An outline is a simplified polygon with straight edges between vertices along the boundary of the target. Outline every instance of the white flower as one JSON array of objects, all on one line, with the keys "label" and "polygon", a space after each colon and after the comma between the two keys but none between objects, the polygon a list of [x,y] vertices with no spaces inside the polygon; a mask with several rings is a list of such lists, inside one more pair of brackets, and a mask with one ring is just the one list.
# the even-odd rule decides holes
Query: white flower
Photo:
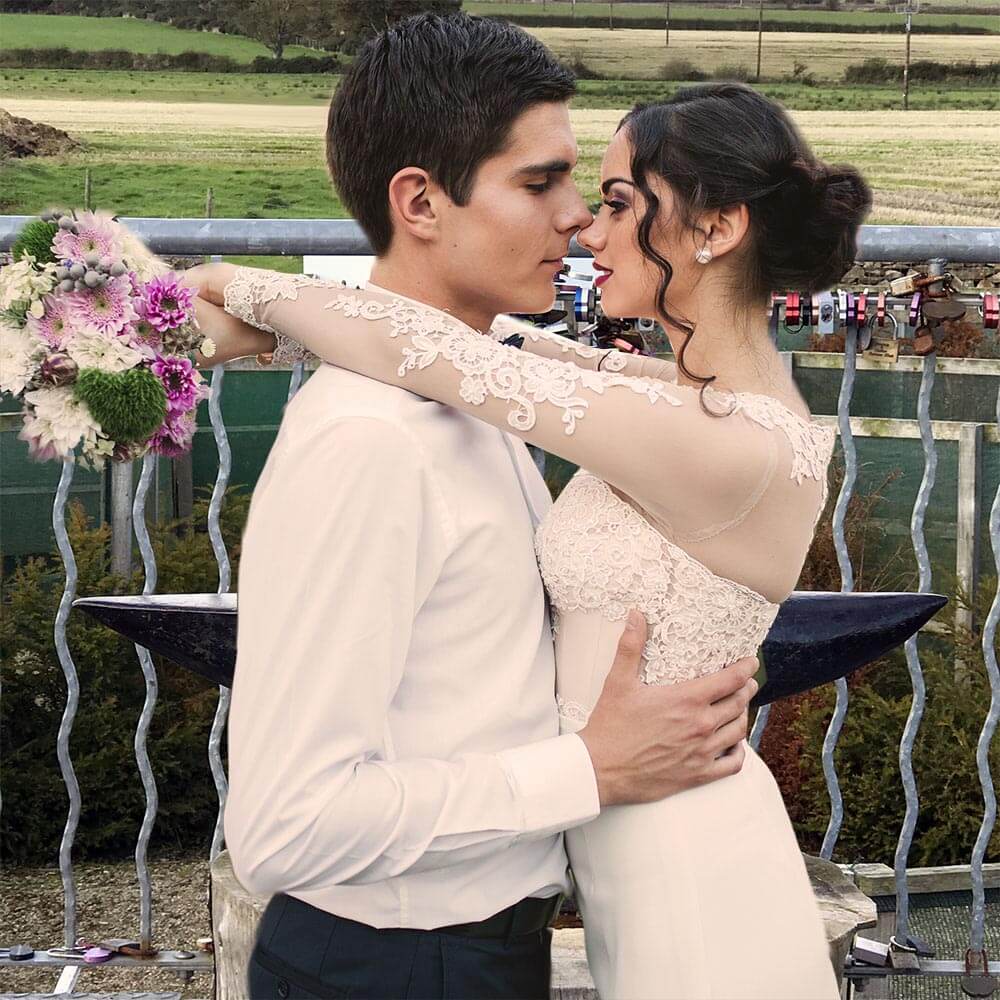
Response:
[{"label": "white flower", "polygon": [[30,255],[26,255],[17,261],[0,269],[0,310],[6,310],[19,301],[31,301],[39,299],[50,292],[56,285],[55,269],[58,265],[51,262],[39,270],[36,266],[34,258]]},{"label": "white flower", "polygon": [[151,253],[138,237],[124,226],[118,223],[120,246],[121,244],[123,260],[127,267],[134,271],[139,281],[146,282],[170,270],[169,266],[163,261]]},{"label": "white flower", "polygon": [[85,446],[94,447],[101,425],[94,419],[85,403],[75,398],[71,387],[46,387],[25,394],[24,399],[29,408],[25,416],[24,427],[19,436],[23,439],[30,438],[33,451],[43,453],[47,457],[66,456],[83,438]]},{"label": "white flower", "polygon": [[138,351],[132,348],[121,338],[114,336],[108,336],[92,331],[85,330],[70,339],[64,349],[77,364],[80,369],[95,368],[108,372],[117,372],[133,368],[141,362],[143,355]]},{"label": "white flower", "polygon": [[0,321],[0,392],[8,392],[14,395],[21,393],[37,367],[38,360],[42,352],[42,345],[27,331],[14,325]]}]

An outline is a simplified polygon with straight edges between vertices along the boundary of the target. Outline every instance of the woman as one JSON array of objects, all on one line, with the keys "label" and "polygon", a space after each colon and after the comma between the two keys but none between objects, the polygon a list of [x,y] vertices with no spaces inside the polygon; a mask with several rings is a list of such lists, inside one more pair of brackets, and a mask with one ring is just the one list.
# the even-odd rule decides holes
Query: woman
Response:
[{"label": "woman", "polygon": [[[678,364],[581,347],[506,320],[484,337],[448,314],[371,286],[362,293],[306,278],[221,265],[202,291],[233,315],[277,336],[276,359],[303,357],[301,345],[329,362],[459,408],[581,466],[536,532],[537,553],[552,607],[562,731],[582,730],[598,699],[628,607],[640,609],[649,623],[643,678],[649,684],[671,683],[755,653],[798,577],[826,496],[826,473],[836,431],[812,419],[768,333],[765,308],[772,290],[828,288],[853,261],[858,226],[871,204],[870,190],[856,171],[818,163],[782,109],[745,86],[726,84],[685,89],[665,103],[638,107],[623,120],[601,163],[604,205],[578,240],[594,254],[607,315],[655,317],[669,333]],[[565,834],[594,979],[602,997],[834,1000],[839,996],[821,918],[779,789],[762,760],[748,746],[741,771],[657,802],[604,808],[598,818]],[[523,350],[499,343],[515,329],[525,334]],[[222,337],[215,362],[237,355]],[[732,135],[741,135],[739,156],[727,150]]]}]

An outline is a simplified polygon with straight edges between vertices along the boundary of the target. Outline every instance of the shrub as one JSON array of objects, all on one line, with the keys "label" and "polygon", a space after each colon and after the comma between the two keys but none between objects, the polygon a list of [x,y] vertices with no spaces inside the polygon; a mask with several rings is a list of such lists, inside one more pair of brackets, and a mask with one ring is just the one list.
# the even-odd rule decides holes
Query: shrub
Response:
[{"label": "shrub", "polygon": [[582,55],[579,51],[573,51],[568,59],[562,60],[563,64],[573,72],[577,79],[584,80],[596,80],[605,79],[605,76],[585,62]]},{"label": "shrub", "polygon": [[703,81],[708,79],[708,74],[696,68],[688,58],[678,57],[667,60],[663,65],[658,75],[660,79],[670,81]]},{"label": "shrub", "polygon": [[728,81],[749,82],[752,78],[752,74],[749,68],[743,64],[721,64],[711,74],[712,79],[724,81]]}]

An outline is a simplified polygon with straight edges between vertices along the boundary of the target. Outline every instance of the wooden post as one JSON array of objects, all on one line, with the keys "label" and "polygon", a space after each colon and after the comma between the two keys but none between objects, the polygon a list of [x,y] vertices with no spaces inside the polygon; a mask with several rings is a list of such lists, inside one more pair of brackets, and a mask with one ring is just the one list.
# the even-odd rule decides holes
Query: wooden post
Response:
[{"label": "wooden post", "polygon": [[[957,603],[955,613],[955,628],[971,631],[975,626],[973,607],[978,581],[980,546],[980,526],[982,483],[982,449],[984,425],[969,423],[960,428],[958,466],[956,573],[959,584],[968,593],[973,605],[967,608]],[[955,659],[955,681],[962,681],[969,667],[963,660]]]},{"label": "wooden post", "polygon": [[757,57],[756,82],[760,82],[762,63],[762,46],[763,24],[763,0],[759,0],[758,9],[758,38]]},{"label": "wooden post", "polygon": [[665,47],[669,47],[670,33],[670,0],[667,0],[666,5],[665,28]]},{"label": "wooden post", "polygon": [[911,39],[912,13],[908,6],[905,16],[905,35],[906,35],[904,68],[903,79],[903,109],[908,110],[909,73],[910,61]]},{"label": "wooden post", "polygon": [[609,30],[614,30],[613,12],[614,10],[614,0],[609,0]]}]

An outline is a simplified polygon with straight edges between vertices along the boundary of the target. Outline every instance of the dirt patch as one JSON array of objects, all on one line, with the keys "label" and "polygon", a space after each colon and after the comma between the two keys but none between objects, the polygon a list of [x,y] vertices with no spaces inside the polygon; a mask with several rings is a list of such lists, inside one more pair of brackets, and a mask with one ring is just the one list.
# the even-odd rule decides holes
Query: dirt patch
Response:
[{"label": "dirt patch", "polygon": [[84,148],[82,143],[72,138],[67,132],[44,123],[34,122],[26,118],[17,117],[0,107],[0,159],[55,155],[77,151]]}]

